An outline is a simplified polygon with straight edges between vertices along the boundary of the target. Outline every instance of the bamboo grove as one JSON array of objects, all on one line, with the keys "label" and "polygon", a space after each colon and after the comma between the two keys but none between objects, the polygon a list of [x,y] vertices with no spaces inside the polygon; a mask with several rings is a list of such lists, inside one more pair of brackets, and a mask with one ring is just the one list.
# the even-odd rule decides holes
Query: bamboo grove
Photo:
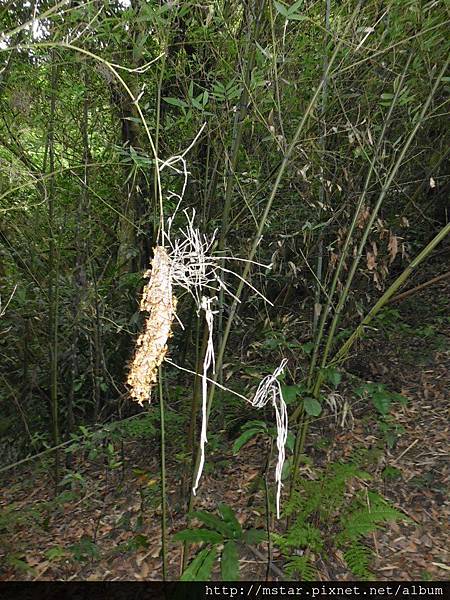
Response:
[{"label": "bamboo grove", "polygon": [[[0,423],[0,470],[14,468],[28,457],[44,457],[48,479],[55,492],[70,467],[64,450],[81,428],[99,432],[108,424],[151,414],[156,430],[141,444],[159,454],[161,488],[162,576],[168,577],[168,480],[178,480],[187,527],[199,502],[208,495],[208,484],[197,476],[208,463],[211,436],[230,448],[246,423],[257,421],[277,430],[267,437],[263,462],[268,529],[294,525],[309,428],[326,413],[336,413],[345,425],[348,403],[343,397],[332,406],[331,397],[376,317],[445,242],[450,231],[448,221],[448,6],[443,0],[424,2],[416,0],[337,0],[282,2],[263,0],[193,2],[126,0],[4,2],[0,1]],[[189,576],[189,539],[180,537],[185,545],[179,568]],[[290,570],[308,576],[308,563],[299,559]],[[346,550],[356,563],[362,551],[353,545]],[[261,399],[261,384],[273,400]],[[235,552],[226,540],[223,552]]]}]

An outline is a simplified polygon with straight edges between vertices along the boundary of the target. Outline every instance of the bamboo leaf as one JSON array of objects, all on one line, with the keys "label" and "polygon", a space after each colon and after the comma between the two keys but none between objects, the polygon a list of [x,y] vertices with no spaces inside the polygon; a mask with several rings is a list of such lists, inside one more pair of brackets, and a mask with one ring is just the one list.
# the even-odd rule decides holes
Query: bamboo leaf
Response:
[{"label": "bamboo leaf", "polygon": [[274,1],[274,5],[278,13],[280,14],[286,18],[288,18],[288,16],[289,12],[287,7],[281,3],[276,1]]},{"label": "bamboo leaf", "polygon": [[189,105],[185,102],[179,99],[171,97],[164,97],[163,100],[168,104],[179,107],[183,108],[187,108]]}]

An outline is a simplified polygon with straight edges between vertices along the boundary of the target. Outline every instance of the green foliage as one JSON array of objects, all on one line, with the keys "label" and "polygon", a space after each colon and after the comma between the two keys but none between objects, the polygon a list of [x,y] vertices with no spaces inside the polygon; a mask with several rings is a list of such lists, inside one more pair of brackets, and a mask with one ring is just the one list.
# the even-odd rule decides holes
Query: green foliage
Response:
[{"label": "green foliage", "polygon": [[174,535],[174,539],[177,541],[180,541],[192,543],[199,543],[203,542],[215,544],[223,541],[223,536],[216,531],[205,529],[186,529],[179,532]]},{"label": "green foliage", "polygon": [[331,384],[334,388],[338,387],[342,379],[342,375],[336,368],[332,367],[329,367],[321,369],[321,373],[323,376],[325,381]]},{"label": "green foliage", "polygon": [[302,581],[316,581],[316,571],[310,560],[307,556],[291,556],[287,561],[284,566],[285,573],[294,580],[298,579]]},{"label": "green foliage", "polygon": [[239,558],[238,543],[253,544],[259,544],[265,537],[265,531],[256,529],[250,529],[244,530],[230,507],[224,503],[219,503],[217,515],[204,511],[195,511],[191,515],[209,528],[184,529],[174,535],[174,540],[192,544],[205,543],[209,547],[201,549],[180,578],[184,581],[204,580],[210,577],[214,561],[218,552],[218,547],[223,545],[220,556],[222,580],[239,580]]},{"label": "green foliage", "polygon": [[233,453],[238,453],[241,448],[247,443],[251,440],[258,435],[264,434],[267,435],[268,433],[268,428],[266,423],[262,421],[252,421],[245,424],[242,428],[242,432],[240,436],[234,441],[233,446]]},{"label": "green foliage", "polygon": [[45,551],[45,555],[48,560],[51,561],[57,561],[63,559],[66,555],[65,549],[60,546],[55,546]]},{"label": "green foliage", "polygon": [[356,577],[361,580],[369,580],[372,576],[369,570],[369,566],[373,556],[373,552],[366,546],[356,541],[352,541],[344,553],[344,558],[349,568]]},{"label": "green foliage", "polygon": [[376,409],[382,416],[388,415],[391,409],[392,403],[398,403],[404,406],[407,402],[407,399],[400,394],[388,390],[384,384],[378,383],[367,383],[357,389],[356,393],[361,396],[368,396]]},{"label": "green foliage", "polygon": [[351,503],[347,513],[343,513],[340,519],[342,530],[336,538],[339,543],[345,543],[349,540],[356,541],[362,537],[377,530],[390,521],[408,520],[403,513],[393,507],[384,499],[375,492],[359,493]]},{"label": "green foliage", "polygon": [[319,416],[322,410],[322,406],[318,400],[312,397],[311,397],[306,396],[303,400],[304,409],[306,413],[307,414],[311,416]]},{"label": "green foliage", "polygon": [[68,550],[72,553],[73,559],[79,562],[85,562],[98,559],[100,556],[100,552],[98,547],[89,536],[82,536],[79,542],[69,546]]},{"label": "green foliage", "polygon": [[239,565],[238,550],[237,545],[235,541],[229,541],[225,543],[221,556],[221,572],[223,581],[235,581],[239,579]]},{"label": "green foliage", "polygon": [[35,574],[35,570],[27,563],[26,559],[26,555],[21,553],[14,553],[8,555],[6,562],[9,566],[17,570],[18,572],[26,575]]},{"label": "green foliage", "polygon": [[209,549],[207,548],[201,550],[183,573],[181,577],[181,581],[201,581],[210,579],[213,566],[218,551],[214,547]]},{"label": "green foliage", "polygon": [[[296,575],[307,581],[314,578],[315,572],[310,553],[326,559],[329,546],[342,549],[347,565],[354,575],[362,580],[370,578],[369,566],[373,556],[371,551],[364,543],[364,539],[371,533],[385,526],[391,521],[406,520],[406,517],[375,492],[361,490],[352,497],[348,496],[347,484],[356,477],[367,480],[371,477],[354,463],[333,463],[314,480],[299,478],[291,497],[285,508],[285,513],[290,519],[290,526],[284,535],[272,533],[272,539],[286,558],[285,572],[291,577]],[[298,555],[299,549],[303,555]]]},{"label": "green foliage", "polygon": [[388,390],[384,384],[378,383],[367,383],[357,389],[356,392],[358,395],[368,397],[379,414],[378,423],[378,427],[384,438],[389,449],[393,448],[401,434],[404,432],[404,428],[396,422],[390,414],[393,406],[398,405],[403,406],[407,404],[408,400],[400,394]]},{"label": "green foliage", "polygon": [[276,9],[278,13],[288,20],[301,21],[309,18],[301,12],[302,5],[304,4],[304,0],[298,0],[291,5],[292,6],[287,6],[283,3],[279,2],[275,0],[274,3]]}]

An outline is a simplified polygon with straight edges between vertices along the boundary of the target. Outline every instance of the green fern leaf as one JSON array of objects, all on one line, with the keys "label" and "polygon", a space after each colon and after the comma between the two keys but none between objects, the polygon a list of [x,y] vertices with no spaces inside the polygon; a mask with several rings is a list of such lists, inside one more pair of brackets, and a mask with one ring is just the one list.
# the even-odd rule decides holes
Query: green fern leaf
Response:
[{"label": "green fern leaf", "polygon": [[344,553],[344,558],[349,568],[356,577],[361,580],[367,580],[373,577],[372,573],[368,569],[370,562],[373,557],[372,551],[367,547],[357,542],[353,542],[350,546]]},{"label": "green fern leaf", "polygon": [[290,577],[298,577],[302,581],[316,581],[316,571],[310,561],[309,557],[305,556],[291,556],[287,563],[285,565],[285,570],[286,574]]}]

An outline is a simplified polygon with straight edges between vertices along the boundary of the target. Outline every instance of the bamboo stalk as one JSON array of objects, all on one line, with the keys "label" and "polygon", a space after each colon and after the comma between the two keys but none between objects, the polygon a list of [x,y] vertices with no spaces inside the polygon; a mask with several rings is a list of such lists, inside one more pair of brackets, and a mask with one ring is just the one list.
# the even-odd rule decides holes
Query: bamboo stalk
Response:
[{"label": "bamboo stalk", "polygon": [[350,246],[357,223],[359,215],[366,199],[375,166],[376,161],[384,140],[388,125],[390,122],[393,110],[397,103],[404,79],[410,64],[412,57],[412,52],[408,58],[398,87],[395,93],[376,146],[366,177],[362,193],[354,213],[341,253],[332,281],[326,303],[322,310],[317,333],[314,343],[314,347],[308,373],[308,387],[312,386],[312,379],[319,354],[320,346],[323,336],[328,316],[337,287],[338,281],[350,249]]},{"label": "bamboo stalk", "polygon": [[166,480],[166,456],[165,433],[165,411],[162,378],[162,369],[160,365],[158,378],[159,384],[160,416],[160,434],[161,456],[161,539],[162,571],[163,581],[167,581],[167,503]]},{"label": "bamboo stalk", "polygon": [[[280,164],[275,181],[268,199],[263,213],[249,253],[245,265],[242,276],[239,282],[226,324],[221,343],[216,356],[216,372],[219,370],[222,364],[228,340],[241,295],[251,269],[251,263],[259,246],[267,219],[285,171],[302,132],[313,110],[316,105],[326,78],[330,72],[342,46],[343,40],[360,8],[362,2],[359,2],[353,13],[352,17],[349,21],[343,36],[339,39],[331,56],[327,67],[304,113]],[[208,421],[214,397],[216,377],[215,377],[209,392],[207,408],[207,419]],[[198,448],[194,472],[197,472],[200,461],[200,448]],[[191,512],[193,507],[194,498],[191,493],[188,510]]]},{"label": "bamboo stalk", "polygon": [[354,343],[364,332],[364,327],[368,325],[380,310],[384,307],[399,288],[405,283],[412,273],[429,255],[433,250],[446,236],[450,234],[450,224],[448,224],[439,231],[439,232],[417,256],[410,264],[385,292],[350,336],[337,352],[329,364],[336,364],[342,362],[347,356],[350,349]]},{"label": "bamboo stalk", "polygon": [[[334,341],[334,335],[355,274],[364,250],[367,239],[380,208],[393,181],[413,140],[427,113],[428,109],[440,83],[442,78],[446,72],[450,62],[450,57],[448,57],[435,81],[433,86],[423,106],[419,116],[401,151],[384,184],[358,247],[357,254],[354,260],[347,279],[344,289],[341,295],[331,324],[321,362],[321,368],[325,367],[330,352]],[[316,394],[320,387],[322,377],[319,372],[316,379],[314,390]]]},{"label": "bamboo stalk", "polygon": [[[48,200],[49,253],[48,298],[48,307],[49,357],[50,366],[49,373],[50,405],[51,409],[52,435],[54,446],[58,446],[60,441],[59,426],[58,383],[58,310],[59,288],[59,263],[55,239],[56,232],[55,219],[55,191],[54,178],[50,178]],[[55,171],[54,131],[56,107],[56,88],[58,76],[58,69],[55,59],[55,51],[53,50],[50,57],[52,62],[50,80],[51,89],[50,112],[46,153],[48,153],[49,168],[51,172]],[[59,452],[56,450],[54,465],[55,493],[56,493],[59,477]]]},{"label": "bamboo stalk", "polygon": [[389,304],[391,304],[403,301],[406,298],[424,289],[433,285],[450,277],[450,271],[435,277],[417,286],[399,294],[393,297],[389,300]]}]

